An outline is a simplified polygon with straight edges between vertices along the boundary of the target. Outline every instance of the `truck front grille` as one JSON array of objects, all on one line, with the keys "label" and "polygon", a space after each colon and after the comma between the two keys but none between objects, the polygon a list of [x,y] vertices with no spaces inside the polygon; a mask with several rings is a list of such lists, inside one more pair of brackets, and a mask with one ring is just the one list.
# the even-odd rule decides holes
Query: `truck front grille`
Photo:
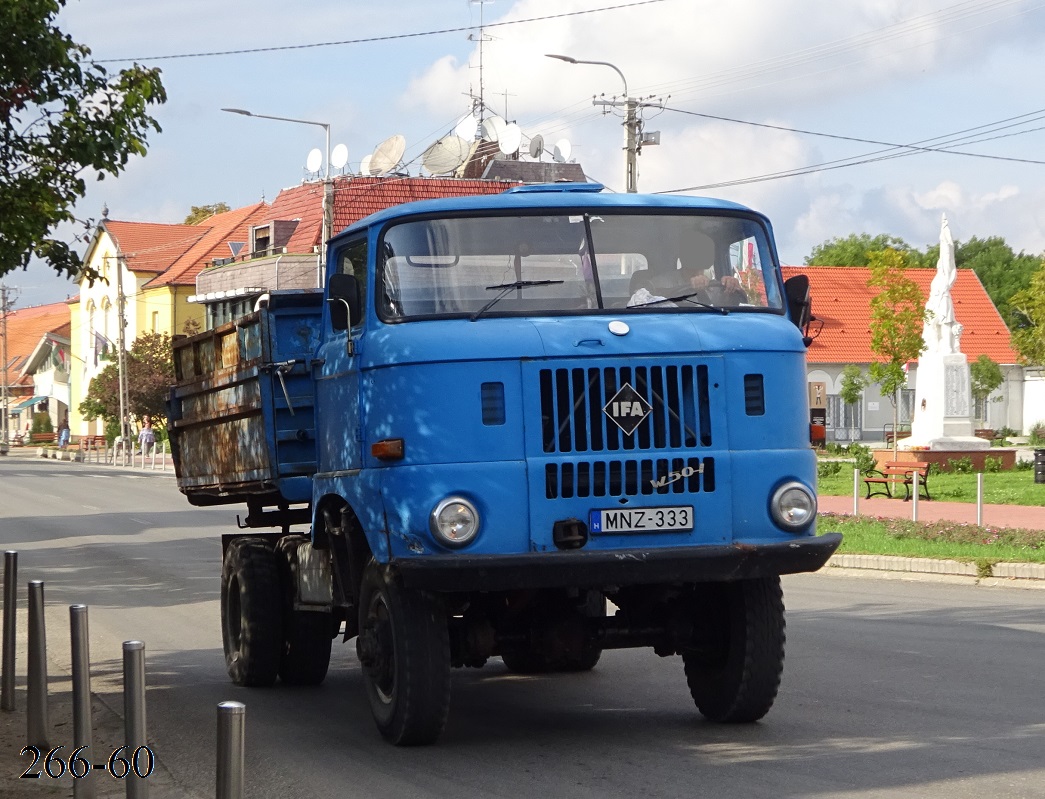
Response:
[{"label": "truck front grille", "polygon": [[[608,367],[541,369],[540,374],[540,398],[542,421],[542,444],[544,453],[562,453],[669,449],[709,447],[712,443],[708,379],[708,367],[704,365]],[[626,383],[648,402],[652,410],[630,435],[625,434],[602,410]]]},{"label": "truck front grille", "polygon": [[715,488],[715,461],[711,457],[703,459],[689,458],[589,461],[550,463],[545,466],[546,499],[566,499],[576,497],[603,497],[712,492]]}]

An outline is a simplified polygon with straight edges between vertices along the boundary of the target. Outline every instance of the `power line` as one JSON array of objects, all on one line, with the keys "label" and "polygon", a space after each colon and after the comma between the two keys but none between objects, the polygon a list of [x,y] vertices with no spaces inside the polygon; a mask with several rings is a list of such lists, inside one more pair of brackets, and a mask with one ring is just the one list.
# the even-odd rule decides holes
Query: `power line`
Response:
[{"label": "power line", "polygon": [[[906,144],[900,144],[849,136],[799,129],[708,114],[664,106],[664,110],[692,116],[799,134],[881,146],[891,149],[900,149],[918,152],[937,152],[996,160],[1045,165],[1045,161],[959,151],[948,148],[923,146],[921,142]],[[1035,118],[1015,124],[1025,124],[1029,121],[1035,121],[1045,118],[1045,108],[1029,113],[950,134],[946,134],[923,141],[934,141],[938,139],[948,139],[959,135],[989,127],[999,129],[1012,126],[996,127],[1015,120],[1030,116]],[[978,138],[977,142],[989,140]],[[959,142],[952,142],[952,146],[956,146]],[[1031,132],[1035,129],[1020,132]]]},{"label": "power line", "polygon": [[[652,193],[662,194],[713,189],[764,182],[871,163],[930,152],[1014,161],[1042,165],[1045,161],[1011,158],[963,152],[951,148],[961,145],[974,144],[1038,131],[1044,128],[1038,127],[1001,135],[983,135],[1045,118],[1045,109],[1040,110],[907,144],[896,144],[783,127],[685,111],[680,112],[719,120],[790,132],[858,142],[885,145],[885,149],[792,169],[707,184],[658,191]],[[931,147],[923,146],[930,142],[940,142],[950,144],[945,147]],[[973,137],[975,131],[981,131],[979,139]]]},{"label": "power line", "polygon": [[[101,59],[94,62],[100,64],[133,61],[151,61],[237,55],[296,50],[379,42],[457,33],[473,30],[474,25],[436,30],[327,42],[220,51],[176,54],[130,58]],[[487,24],[483,27],[491,28],[565,18],[654,4],[666,0],[635,0],[635,2],[597,8],[515,20],[509,20]]]}]

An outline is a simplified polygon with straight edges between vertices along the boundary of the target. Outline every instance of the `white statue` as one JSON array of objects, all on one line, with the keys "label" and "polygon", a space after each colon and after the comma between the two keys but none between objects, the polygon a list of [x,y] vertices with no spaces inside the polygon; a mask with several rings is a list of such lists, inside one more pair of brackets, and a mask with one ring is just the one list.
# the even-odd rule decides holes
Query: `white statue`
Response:
[{"label": "white statue", "polygon": [[931,283],[930,292],[925,309],[931,313],[923,326],[923,336],[928,352],[943,354],[952,354],[960,352],[960,342],[962,327],[957,321],[954,312],[954,307],[950,292],[957,277],[954,249],[954,243],[947,220],[944,214],[940,237],[940,251],[936,273]]}]

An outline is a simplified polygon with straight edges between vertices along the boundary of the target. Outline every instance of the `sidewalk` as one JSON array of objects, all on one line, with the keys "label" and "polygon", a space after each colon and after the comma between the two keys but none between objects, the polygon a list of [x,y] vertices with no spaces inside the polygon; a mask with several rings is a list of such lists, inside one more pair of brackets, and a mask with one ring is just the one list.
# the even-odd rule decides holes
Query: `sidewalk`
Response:
[{"label": "sidewalk", "polygon": [[[1006,527],[1045,530],[1045,506],[993,505],[984,504],[983,509],[983,522],[984,526]],[[947,520],[972,524],[976,523],[976,503],[943,502],[923,499],[918,502],[918,522],[929,522]],[[911,519],[913,502],[900,499],[881,497],[865,498],[861,496],[858,503],[858,510],[860,515]],[[831,496],[819,495],[817,499],[819,512],[853,515],[853,496]]]}]

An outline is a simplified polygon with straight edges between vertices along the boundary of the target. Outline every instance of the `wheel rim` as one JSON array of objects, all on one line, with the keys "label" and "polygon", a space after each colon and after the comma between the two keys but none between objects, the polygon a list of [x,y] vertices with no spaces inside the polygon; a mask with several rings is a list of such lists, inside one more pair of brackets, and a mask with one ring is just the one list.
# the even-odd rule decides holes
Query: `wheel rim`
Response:
[{"label": "wheel rim", "polygon": [[385,704],[390,704],[394,697],[396,685],[395,678],[395,639],[391,613],[383,593],[378,593],[372,598],[369,606],[365,632],[367,654],[365,668],[378,698]]}]

